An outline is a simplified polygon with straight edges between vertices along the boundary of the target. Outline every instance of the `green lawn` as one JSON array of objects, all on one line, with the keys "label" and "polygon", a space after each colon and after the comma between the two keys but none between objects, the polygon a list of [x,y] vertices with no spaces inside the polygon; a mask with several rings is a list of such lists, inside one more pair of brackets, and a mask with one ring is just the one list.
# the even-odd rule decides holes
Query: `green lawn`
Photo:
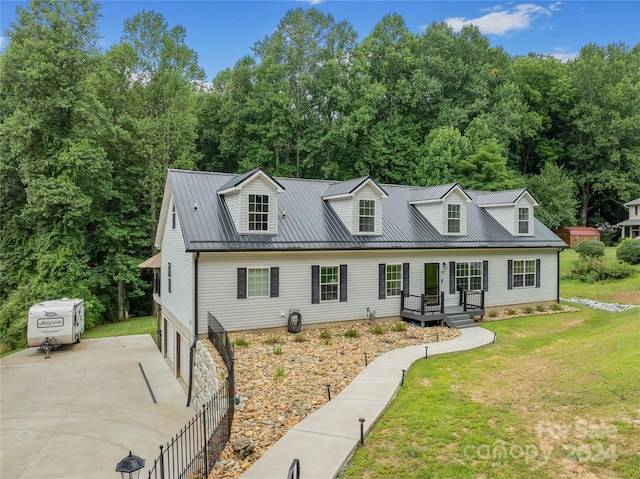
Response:
[{"label": "green lawn", "polygon": [[83,338],[98,338],[142,334],[150,334],[157,342],[157,321],[155,316],[147,316],[145,317],[133,318],[125,321],[100,325],[88,330],[83,334]]},{"label": "green lawn", "polygon": [[637,309],[611,314],[585,308],[578,312],[526,317],[485,324],[488,329],[497,333],[497,343],[472,352],[440,356],[417,362],[409,371],[404,386],[352,460],[350,466],[340,478],[547,478],[570,477],[640,477],[640,426],[637,421],[640,402],[640,315]]},{"label": "green lawn", "polygon": [[[626,304],[640,304],[640,265],[634,266],[636,273],[633,277],[615,280],[608,280],[589,284],[578,280],[572,280],[564,278],[569,272],[572,264],[578,259],[579,255],[572,249],[566,249],[560,255],[560,270],[561,276],[560,293],[561,297],[566,298],[577,297],[582,298],[595,299],[607,302],[616,302]],[[605,260],[616,260],[616,248],[610,247],[605,249]]]},{"label": "green lawn", "polygon": [[[482,325],[497,334],[498,342],[476,351],[435,357],[417,362],[408,372],[405,385],[375,426],[363,447],[357,450],[342,478],[394,479],[431,478],[554,478],[562,477],[640,478],[640,423],[638,419],[640,400],[640,308],[613,314],[580,306],[579,312],[523,317]],[[590,284],[565,279],[561,280],[561,296],[640,304],[640,267],[636,266],[636,276],[627,279]],[[561,252],[561,274],[566,273],[577,256],[572,249]],[[607,248],[605,259],[615,259],[615,248]]]}]

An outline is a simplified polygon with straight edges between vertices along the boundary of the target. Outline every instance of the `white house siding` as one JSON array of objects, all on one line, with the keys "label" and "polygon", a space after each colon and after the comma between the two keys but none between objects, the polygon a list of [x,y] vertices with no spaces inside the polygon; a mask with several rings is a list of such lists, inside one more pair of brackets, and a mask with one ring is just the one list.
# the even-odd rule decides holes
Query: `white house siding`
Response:
[{"label": "white house siding", "polygon": [[[288,252],[201,253],[199,265],[199,332],[205,332],[208,310],[230,331],[286,326],[289,310],[299,308],[304,324],[315,324],[338,321],[365,319],[368,307],[376,312],[377,318],[399,316],[400,297],[378,298],[378,263],[395,264],[410,263],[410,294],[421,294],[424,290],[424,263],[437,262],[441,268],[441,291],[445,291],[445,305],[452,306],[458,304],[458,294],[449,294],[449,261],[489,261],[489,290],[485,295],[486,307],[557,300],[557,278],[554,266],[557,260],[557,249],[513,249],[508,250],[432,250]],[[342,264],[348,265],[348,302],[335,301],[311,304],[311,265],[330,266]],[[237,268],[273,267],[279,267],[279,297],[237,299]],[[541,259],[541,287],[507,289],[507,264],[509,259]],[[442,262],[446,263],[447,271],[442,270]]]},{"label": "white house siding", "polygon": [[235,192],[224,195],[224,200],[230,215],[235,225],[237,231],[240,231],[241,226],[240,219],[240,196],[239,192]]},{"label": "white house siding", "polygon": [[[517,209],[511,205],[506,206],[488,207],[484,209],[489,213],[508,231],[512,234],[515,234],[515,220],[517,213]],[[531,211],[532,216],[534,211]]]},{"label": "white house siding", "polygon": [[[180,217],[176,218],[176,228],[172,229],[171,215],[167,215],[162,244],[161,289],[161,299],[163,311],[170,313],[169,321],[176,317],[182,322],[183,330],[189,332],[193,331],[193,285],[194,281],[193,268],[193,257],[191,253],[186,253],[184,242],[180,227]],[[171,261],[171,292],[168,291],[168,265]]]},{"label": "white house siding", "polygon": [[351,196],[346,198],[332,199],[328,202],[337,215],[349,231],[352,231],[353,219],[353,210],[352,206],[353,200]]},{"label": "white house siding", "polygon": [[190,344],[186,337],[180,335],[180,376],[184,378],[188,378],[190,371]]},{"label": "white house siding", "polygon": [[445,232],[443,228],[442,217],[443,219],[443,206],[441,202],[435,203],[428,203],[416,204],[415,206],[420,213],[431,223],[433,227],[437,229],[441,234]]},{"label": "white house siding", "polygon": [[359,200],[375,200],[375,234],[381,234],[382,216],[382,212],[381,199],[377,191],[375,191],[370,185],[365,185],[355,194],[352,203],[352,208],[350,212],[353,219],[351,227],[351,232],[355,235],[362,234],[359,230]]},{"label": "white house siding", "polygon": [[[277,202],[277,194],[272,187],[260,178],[257,178],[243,187],[240,196],[239,210],[240,226],[240,233],[256,233],[248,230],[248,208],[249,194],[269,195],[269,221],[267,233],[277,234],[277,221],[278,217]],[[257,233],[264,234],[265,232],[261,231]]]}]

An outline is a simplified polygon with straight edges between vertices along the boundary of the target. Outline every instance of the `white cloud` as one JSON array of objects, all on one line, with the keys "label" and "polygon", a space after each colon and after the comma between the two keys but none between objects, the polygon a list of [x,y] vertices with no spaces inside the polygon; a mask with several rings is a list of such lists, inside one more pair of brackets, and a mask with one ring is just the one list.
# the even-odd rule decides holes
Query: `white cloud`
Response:
[{"label": "white cloud", "polygon": [[296,0],[297,2],[304,3],[308,3],[312,6],[314,6],[322,3],[326,0]]},{"label": "white cloud", "polygon": [[0,50],[4,50],[5,46],[6,46],[7,40],[5,36],[0,36]]},{"label": "white cloud", "polygon": [[521,31],[529,28],[534,20],[542,16],[551,16],[554,11],[558,10],[560,2],[557,2],[546,7],[531,3],[517,4],[508,9],[505,9],[499,5],[486,10],[491,12],[477,18],[455,17],[451,17],[444,20],[447,23],[456,31],[460,31],[464,25],[472,24],[478,27],[482,34],[506,35],[514,31]]},{"label": "white cloud", "polygon": [[548,53],[548,55],[553,57],[561,61],[562,62],[566,62],[578,57],[579,56],[579,52],[572,52],[562,51],[565,49],[560,48],[556,48],[556,51],[552,53]]}]

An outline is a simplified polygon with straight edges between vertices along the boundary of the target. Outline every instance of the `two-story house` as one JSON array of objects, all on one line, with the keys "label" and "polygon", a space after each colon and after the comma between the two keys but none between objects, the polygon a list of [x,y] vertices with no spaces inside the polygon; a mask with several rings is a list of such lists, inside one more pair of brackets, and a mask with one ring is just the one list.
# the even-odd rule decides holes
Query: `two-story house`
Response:
[{"label": "two-story house", "polygon": [[640,198],[635,199],[623,205],[628,208],[628,219],[617,224],[621,227],[621,238],[630,238],[635,239],[640,238]]},{"label": "two-story house", "polygon": [[[534,217],[537,202],[526,189],[497,192],[464,191],[457,183],[427,188],[379,184],[368,176],[343,182],[272,177],[261,168],[241,175],[169,170],[155,243],[161,251],[161,280],[155,296],[162,311],[162,350],[178,375],[187,376],[190,366],[190,351],[198,337],[206,334],[208,315],[212,315],[229,331],[285,327],[292,311],[300,312],[303,326],[364,319],[374,310],[377,318],[410,318],[432,308],[446,314],[447,308],[460,308],[465,292],[473,292],[482,297],[482,308],[559,300],[559,252],[567,245]],[[409,300],[417,298],[421,302],[410,314]]]}]

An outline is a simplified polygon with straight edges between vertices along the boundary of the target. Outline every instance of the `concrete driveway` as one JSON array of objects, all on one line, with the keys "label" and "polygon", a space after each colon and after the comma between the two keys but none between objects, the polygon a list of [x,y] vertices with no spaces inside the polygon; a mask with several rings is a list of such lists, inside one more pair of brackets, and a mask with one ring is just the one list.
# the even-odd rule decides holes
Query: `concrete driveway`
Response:
[{"label": "concrete driveway", "polygon": [[[85,339],[79,344],[65,346],[47,358],[36,348],[30,348],[2,359],[0,365],[0,475],[1,479],[77,478],[116,479],[115,465],[130,451],[145,459],[144,477],[159,453],[159,445],[167,442],[193,417],[194,411],[186,406],[186,394],[175,378],[149,334],[99,339]],[[157,403],[153,399],[142,373],[141,364]]]}]

